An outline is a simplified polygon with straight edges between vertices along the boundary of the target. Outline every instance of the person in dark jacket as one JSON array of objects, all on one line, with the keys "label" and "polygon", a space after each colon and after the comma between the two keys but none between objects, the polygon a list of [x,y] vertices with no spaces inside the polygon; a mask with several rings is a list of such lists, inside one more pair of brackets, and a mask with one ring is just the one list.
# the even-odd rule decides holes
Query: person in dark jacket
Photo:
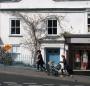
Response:
[{"label": "person in dark jacket", "polygon": [[65,56],[66,55],[62,55],[62,57],[63,61],[62,61],[64,68],[62,69],[62,73],[63,75],[63,70],[67,71],[67,62]]},{"label": "person in dark jacket", "polygon": [[[64,70],[67,71],[70,76],[73,72],[70,66],[67,62],[66,57],[65,59],[65,55],[62,55],[63,60]],[[62,69],[62,73],[63,75],[63,71]]]},{"label": "person in dark jacket", "polygon": [[45,67],[43,65],[44,63],[41,52],[39,49],[37,52],[37,70],[41,69],[41,71],[45,70]]}]

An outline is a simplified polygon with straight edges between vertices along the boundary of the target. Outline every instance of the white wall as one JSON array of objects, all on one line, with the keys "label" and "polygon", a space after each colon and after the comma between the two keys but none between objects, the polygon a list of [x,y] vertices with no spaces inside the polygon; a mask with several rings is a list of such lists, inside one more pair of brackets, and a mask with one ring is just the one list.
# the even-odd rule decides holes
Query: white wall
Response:
[{"label": "white wall", "polygon": [[[85,22],[87,21],[87,17],[86,13],[76,12],[78,13],[38,13],[39,14],[44,16],[47,15],[45,16],[50,15],[48,16],[52,15],[65,16],[65,18],[63,22],[62,20],[62,24],[64,28],[70,30],[68,29],[72,27],[74,29],[70,32],[73,32],[73,34],[79,34],[77,33],[82,34],[86,34],[87,32],[87,24]],[[23,23],[21,25],[21,34],[22,36],[22,37],[14,37],[10,37],[10,33],[9,35],[10,31],[10,18],[15,18],[15,16],[13,16],[10,14],[4,13],[0,13],[0,20],[1,18],[0,22],[1,20],[0,25],[1,35],[0,33],[1,37],[1,39],[4,45],[5,44],[9,43],[12,44],[20,44],[21,42],[21,40],[24,35],[23,35],[24,33],[24,32],[23,28],[24,30]],[[42,49],[43,47],[42,52],[43,57],[45,57],[44,52],[44,48],[47,47],[58,47],[62,48],[63,47],[62,44],[58,44],[54,43],[55,44],[50,44],[46,43],[48,44],[42,44]],[[25,54],[30,56],[31,57],[27,57],[27,61],[26,62],[24,58],[22,59],[26,64],[27,62],[30,63],[28,59],[32,57],[31,53],[27,50],[23,48],[21,50],[21,54]],[[27,14],[27,15],[31,16],[34,15],[32,14],[37,15],[37,13],[31,13],[28,12],[28,14],[26,12],[25,15]],[[60,35],[61,31],[61,27],[60,29],[59,25],[58,23],[58,35]],[[16,61],[18,59],[17,57]],[[59,38],[58,40],[60,40]],[[62,52],[61,50],[60,52]]]}]

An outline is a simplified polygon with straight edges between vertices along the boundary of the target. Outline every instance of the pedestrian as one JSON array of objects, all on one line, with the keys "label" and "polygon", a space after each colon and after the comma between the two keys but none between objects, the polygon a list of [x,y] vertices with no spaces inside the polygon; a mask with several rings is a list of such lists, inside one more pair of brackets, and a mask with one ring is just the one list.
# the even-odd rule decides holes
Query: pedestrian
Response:
[{"label": "pedestrian", "polygon": [[64,73],[63,71],[64,69],[66,73],[67,71],[68,75],[70,75],[74,72],[72,70],[65,57],[65,55],[62,55],[63,61],[62,61],[64,68],[62,70],[62,75]]},{"label": "pedestrian", "polygon": [[66,55],[61,55],[63,60],[62,61],[64,68],[62,70],[62,76],[64,72],[64,69],[66,73],[67,69],[67,62],[65,56]]},{"label": "pedestrian", "polygon": [[43,67],[44,63],[41,52],[39,49],[37,52],[37,70],[39,71],[41,68],[41,71],[45,70],[45,69],[44,65]]}]

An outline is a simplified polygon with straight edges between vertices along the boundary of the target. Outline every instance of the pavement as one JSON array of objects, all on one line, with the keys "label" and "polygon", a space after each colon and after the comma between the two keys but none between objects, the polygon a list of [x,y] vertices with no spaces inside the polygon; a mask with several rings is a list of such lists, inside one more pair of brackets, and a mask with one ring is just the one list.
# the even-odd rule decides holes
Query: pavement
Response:
[{"label": "pavement", "polygon": [[51,79],[61,80],[68,81],[77,82],[86,83],[90,83],[90,76],[80,75],[73,75],[72,77],[68,76],[65,76],[61,77],[61,75],[57,76],[58,77],[50,75],[49,75],[45,72],[37,71],[36,68],[30,67],[16,66],[6,66],[0,65],[0,73],[11,74],[17,75],[21,75],[29,77],[37,77]]}]

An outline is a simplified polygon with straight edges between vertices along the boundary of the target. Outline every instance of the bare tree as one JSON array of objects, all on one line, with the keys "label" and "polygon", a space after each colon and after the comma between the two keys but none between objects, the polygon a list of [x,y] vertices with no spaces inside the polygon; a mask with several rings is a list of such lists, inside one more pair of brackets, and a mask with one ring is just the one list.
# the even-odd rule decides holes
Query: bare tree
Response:
[{"label": "bare tree", "polygon": [[[15,12],[15,16],[16,15],[22,18],[23,21],[27,24],[28,28],[25,28],[26,32],[28,33],[28,37],[26,39],[25,37],[23,41],[25,41],[23,43],[25,46],[27,48],[31,51],[33,52],[34,62],[36,58],[36,52],[39,48],[40,50],[40,44],[41,44],[39,40],[47,35],[46,34],[45,31],[46,31],[46,23],[47,25],[46,21],[48,18],[52,16],[58,21],[59,25],[59,26],[61,30],[60,36],[66,37],[65,36],[65,34],[68,34],[66,33],[71,34],[72,28],[72,27],[71,25],[68,29],[67,26],[66,27],[64,23],[63,25],[63,21],[65,21],[65,16],[50,15],[48,14],[47,16],[43,16],[38,14],[39,15],[33,15],[33,17],[31,17],[27,15],[17,12]],[[40,35],[44,34],[43,36]],[[44,28],[45,26],[45,29],[42,28]]]},{"label": "bare tree", "polygon": [[22,20],[22,22],[23,20],[26,25],[24,28],[24,29],[26,33],[26,37],[24,36],[22,40],[23,43],[22,43],[24,47],[28,49],[32,52],[34,60],[35,63],[36,58],[36,54],[37,50],[41,49],[40,48],[41,42],[40,44],[40,39],[46,36],[46,26],[45,28],[46,24],[46,18],[43,16],[38,14],[37,16],[35,15],[33,15],[33,17],[26,15],[22,13],[16,12],[12,13],[16,16],[20,17]]},{"label": "bare tree", "polygon": [[25,26],[24,30],[27,32],[25,33],[29,36],[23,37],[23,43],[21,44],[23,44],[25,48],[29,49],[33,54],[34,61],[35,63],[36,57],[36,53],[38,49],[39,51],[41,43],[40,40],[44,38],[43,37],[47,36],[46,35],[47,27],[46,28],[47,24],[48,23],[46,23],[48,18],[49,18],[53,16],[53,18],[57,20],[60,28],[61,29],[60,36],[63,36],[64,38],[64,34],[69,32],[70,33],[72,28],[69,28],[65,27],[65,24],[63,24],[64,19],[65,21],[65,16],[52,15],[46,14],[48,15],[44,16],[40,14],[35,15],[31,16],[25,14],[25,13],[18,12],[14,11],[16,12],[12,12],[12,14],[21,18],[27,26]]}]

